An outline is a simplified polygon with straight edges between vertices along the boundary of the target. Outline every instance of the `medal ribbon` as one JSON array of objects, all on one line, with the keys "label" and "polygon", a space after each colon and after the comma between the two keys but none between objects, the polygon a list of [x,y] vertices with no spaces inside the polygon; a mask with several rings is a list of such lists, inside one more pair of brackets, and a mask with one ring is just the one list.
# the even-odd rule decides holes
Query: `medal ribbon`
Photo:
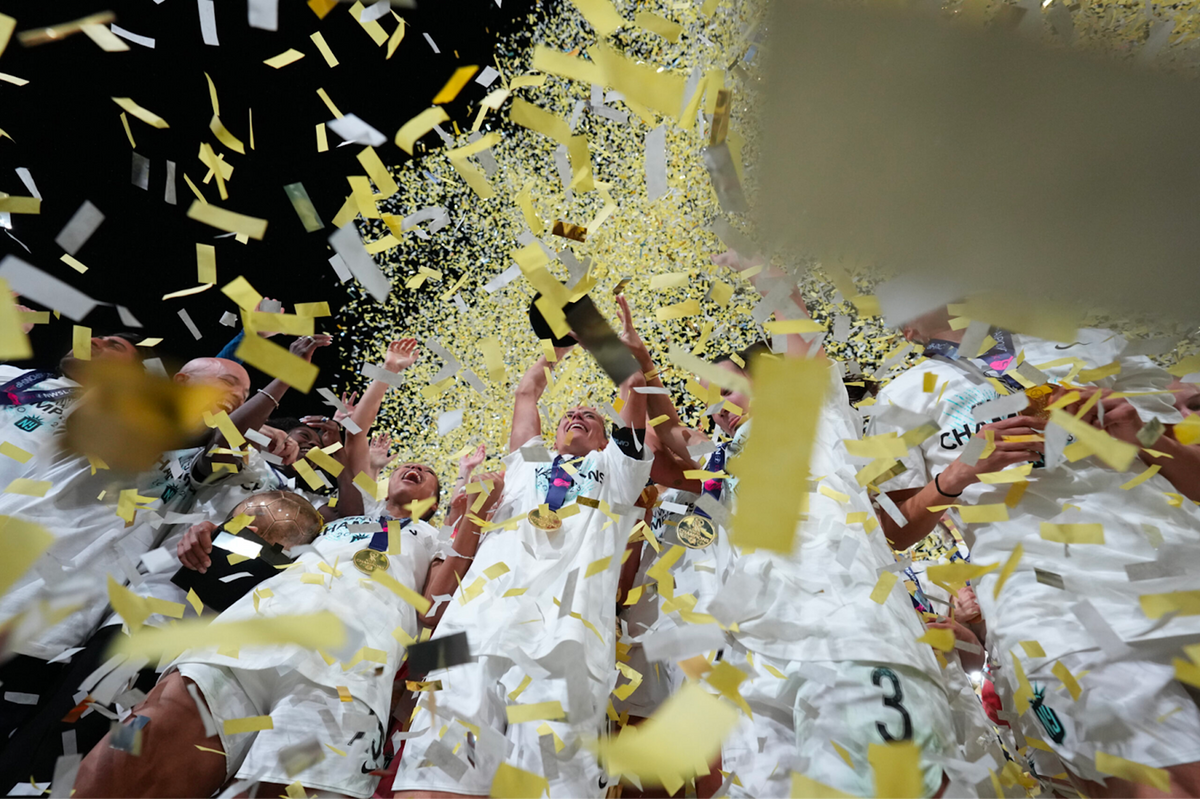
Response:
[{"label": "medal ribbon", "polygon": [[[1014,391],[1022,391],[1023,387],[1014,379],[1002,374],[1012,363],[1016,356],[1015,348],[1011,333],[993,326],[988,332],[998,343],[976,359],[983,361],[986,366],[985,372],[1001,381],[1008,388]],[[942,356],[955,361],[960,357],[958,343],[938,339],[934,339],[924,348],[923,355],[927,357]]]},{"label": "medal ribbon", "polygon": [[[377,551],[386,553],[388,549],[388,534],[387,525],[391,517],[385,516],[380,516],[380,523],[384,526],[384,530],[375,533],[368,544],[368,548]],[[412,519],[400,519],[402,528],[406,526]]]},{"label": "medal ribbon", "polygon": [[[721,444],[710,457],[705,467],[706,471],[718,472],[722,471],[725,465],[727,444]],[[723,492],[725,478],[711,478],[703,482],[702,494],[708,495],[719,501]],[[711,518],[708,514],[696,506],[693,511],[698,515],[705,518]]]},{"label": "medal ribbon", "polygon": [[54,376],[54,373],[41,370],[31,370],[9,381],[0,387],[0,406],[20,406],[33,403],[57,399],[75,394],[76,389],[68,387],[43,391],[28,391],[24,390]]},{"label": "medal ribbon", "polygon": [[546,503],[550,510],[557,511],[565,502],[568,491],[573,482],[573,478],[561,465],[564,460],[563,456],[557,455],[554,459],[549,480],[549,485],[546,498]]}]

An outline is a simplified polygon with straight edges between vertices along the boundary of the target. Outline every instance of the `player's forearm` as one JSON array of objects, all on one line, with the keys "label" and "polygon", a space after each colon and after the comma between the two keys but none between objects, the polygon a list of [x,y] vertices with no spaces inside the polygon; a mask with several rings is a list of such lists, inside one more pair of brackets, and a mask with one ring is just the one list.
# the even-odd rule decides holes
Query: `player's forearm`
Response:
[{"label": "player's forearm", "polygon": [[1169,435],[1163,435],[1151,448],[1164,453],[1167,457],[1156,457],[1148,454],[1144,449],[1140,450],[1141,459],[1149,466],[1158,465],[1160,469],[1159,474],[1165,478],[1182,494],[1190,500],[1200,502],[1200,446],[1181,444]]},{"label": "player's forearm", "polygon": [[436,627],[449,602],[438,604],[434,597],[454,594],[470,567],[478,547],[480,536],[478,524],[466,514],[459,525],[454,539],[453,548],[454,555],[431,567],[426,583],[424,595],[432,604],[430,613],[421,615],[421,623],[431,628]]},{"label": "player's forearm", "polygon": [[536,403],[544,392],[547,386],[546,369],[552,370],[556,364],[552,364],[542,355],[526,372],[522,377],[517,386],[515,392],[517,398],[524,398],[531,399]]},{"label": "player's forearm", "polygon": [[366,431],[361,433],[348,435],[344,447],[343,468],[337,479],[338,483],[338,498],[337,507],[330,509],[326,506],[322,508],[322,514],[328,521],[332,519],[363,515],[365,508],[362,493],[353,480],[359,473],[367,470],[369,460],[366,443]]},{"label": "player's forearm", "polygon": [[546,369],[553,367],[543,356],[525,373],[519,382],[515,391],[513,417],[510,431],[509,452],[513,451],[541,432],[541,422],[537,404],[545,390],[547,384]]},{"label": "player's forearm", "polygon": [[621,387],[629,389],[629,395],[621,410],[622,420],[630,427],[636,430],[644,430],[646,426],[647,395],[635,390],[646,385],[646,380],[643,374],[639,372],[628,378]]},{"label": "player's forearm", "polygon": [[365,433],[369,432],[376,419],[389,385],[379,380],[373,380],[363,394],[350,417],[353,422]]},{"label": "player's forearm", "polygon": [[908,522],[902,527],[898,526],[888,513],[880,513],[880,519],[882,528],[893,549],[900,551],[905,550],[931,533],[944,515],[945,511],[929,512],[929,507],[956,503],[957,499],[947,497],[939,492],[934,482],[932,481],[914,495],[896,503],[900,513]]}]

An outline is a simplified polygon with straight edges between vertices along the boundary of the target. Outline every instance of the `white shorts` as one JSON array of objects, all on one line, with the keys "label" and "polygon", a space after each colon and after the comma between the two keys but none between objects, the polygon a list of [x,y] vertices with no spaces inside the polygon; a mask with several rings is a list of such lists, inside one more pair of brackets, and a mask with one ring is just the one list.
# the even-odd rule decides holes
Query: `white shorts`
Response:
[{"label": "white shorts", "polygon": [[[357,698],[348,703],[341,702],[336,690],[313,682],[293,672],[281,677],[275,670],[247,670],[190,662],[177,666],[181,675],[193,681],[201,692],[214,719],[226,755],[227,777],[288,784],[298,779],[304,787],[364,799],[371,797],[380,778],[369,773],[383,768],[384,727],[366,704]],[[279,750],[315,737],[323,744],[324,759],[295,776],[288,776],[279,762]],[[270,714],[274,729],[226,735],[224,721]],[[345,730],[348,711],[361,721],[368,715],[376,729],[361,734]],[[346,752],[346,756],[337,755],[326,743]]]},{"label": "white shorts", "polygon": [[[754,719],[744,718],[722,747],[722,770],[736,773],[743,787],[731,790],[731,796],[774,798],[790,796],[792,770],[840,792],[860,796],[875,796],[874,776],[868,764],[869,745],[895,740],[913,740],[921,750],[925,795],[932,796],[941,788],[943,771],[933,760],[956,750],[955,733],[948,700],[943,686],[911,667],[881,663],[829,662],[806,664],[753,656],[759,676],[741,684],[742,692],[754,713]],[[847,751],[855,767],[850,767],[832,745],[832,740]],[[810,677],[816,673],[823,674],[834,673],[834,685]],[[785,681],[766,672],[763,665],[770,665],[788,677]]]},{"label": "white shorts", "polygon": [[[1049,659],[1033,668],[1023,659],[1035,696],[1029,711],[1020,717],[1023,734],[1048,744],[1062,762],[1083,779],[1102,780],[1104,776],[1094,771],[1094,755],[1098,751],[1158,768],[1200,761],[1200,710],[1183,686],[1175,680],[1173,665],[1150,661],[1112,662],[1100,649],[1069,654],[1059,658],[1077,680],[1082,692],[1077,702],[1051,670],[1057,661]],[[1041,751],[1030,747],[1040,773],[1058,773],[1057,765]]]},{"label": "white shorts", "polygon": [[[585,710],[578,714],[585,722],[576,725],[565,719],[550,721],[541,720],[508,724],[506,706],[558,701],[571,716],[566,680],[554,678],[533,679],[514,701],[507,696],[525,680],[525,671],[506,658],[480,655],[477,661],[430,673],[424,680],[441,680],[442,688],[434,694],[436,720],[423,700],[410,729],[425,732],[407,740],[393,784],[393,791],[439,791],[478,796],[488,796],[497,770],[502,762],[547,778],[550,797],[604,797],[610,781],[591,753],[580,745],[580,734],[597,734],[601,717]],[[606,703],[605,685],[592,685],[592,702]],[[480,730],[477,735],[467,724]],[[545,734],[545,726],[554,734]]]}]

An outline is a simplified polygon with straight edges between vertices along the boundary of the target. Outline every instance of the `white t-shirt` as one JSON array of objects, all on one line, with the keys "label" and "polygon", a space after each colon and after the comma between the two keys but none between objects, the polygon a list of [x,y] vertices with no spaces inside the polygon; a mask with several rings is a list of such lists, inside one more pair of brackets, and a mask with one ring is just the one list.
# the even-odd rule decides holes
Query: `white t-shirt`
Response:
[{"label": "white t-shirt", "polygon": [[[374,532],[350,532],[351,525],[369,524],[380,530],[385,528],[377,515],[342,518],[328,524],[312,546],[321,553],[302,552],[294,566],[259,584],[257,590],[269,589],[274,596],[261,598],[256,612],[253,591],[238,600],[214,620],[214,625],[264,617],[313,614],[324,611],[334,612],[346,626],[347,640],[342,661],[329,665],[319,653],[294,644],[241,648],[236,657],[217,654],[215,648],[188,650],[175,661],[214,664],[242,670],[278,670],[281,675],[292,668],[313,682],[332,688],[346,686],[354,697],[365,701],[381,720],[389,716],[393,681],[401,662],[403,647],[393,633],[398,627],[414,639],[418,634],[416,610],[391,591],[365,575],[353,565],[353,554],[367,547]],[[399,554],[388,554],[388,575],[419,593],[423,592],[430,563],[440,556],[437,530],[420,521],[405,524]],[[386,652],[387,666],[365,659],[346,671],[342,666],[364,647]],[[323,563],[334,566],[341,576],[327,574],[318,567]],[[302,582],[305,575],[322,575],[322,584]]]},{"label": "white t-shirt", "polygon": [[[1039,640],[1050,659],[1099,645],[1069,608],[1087,599],[1123,639],[1145,641],[1200,633],[1200,616],[1179,616],[1149,633],[1154,623],[1141,612],[1138,595],[1200,589],[1200,519],[1192,502],[1171,508],[1164,493],[1176,490],[1160,475],[1126,491],[1120,486],[1147,468],[1137,460],[1129,473],[1117,473],[1092,456],[1050,471],[1035,467],[1024,495],[1005,522],[960,524],[970,537],[973,563],[1005,565],[1018,543],[1025,553],[997,600],[992,596],[998,571],[985,576],[977,583],[977,595],[988,626],[990,644],[1003,653],[1017,647],[1020,640]],[[880,486],[887,492],[922,487],[958,458],[962,447],[983,423],[974,421],[970,409],[998,396],[990,384],[974,385],[957,366],[930,359],[914,367],[882,388],[868,433],[875,435],[907,429],[886,410],[889,403],[932,420],[940,429],[901,461],[908,470]],[[1068,346],[1014,334],[1014,346],[1055,383],[1064,379],[1073,365],[1043,366],[1058,359],[1080,358],[1088,369],[1119,361],[1121,373],[1094,383],[1113,390],[1148,391],[1163,389],[1172,378],[1143,356],[1120,357],[1125,341],[1107,330],[1079,330],[1079,341]],[[1069,558],[1061,545],[1040,538],[1040,523],[1101,523],[1106,543],[1069,546]],[[1184,566],[1184,576],[1129,582],[1125,564],[1153,561],[1158,555]],[[946,504],[982,505],[1003,503],[1010,486],[977,483]],[[1142,397],[1136,403],[1144,421],[1155,415],[1167,423],[1179,420],[1169,395]],[[1063,577],[1065,590],[1037,581],[1035,567]],[[939,387],[934,393],[923,392],[924,373],[936,373]],[[1143,525],[1156,527],[1164,541],[1157,551]]]},{"label": "white t-shirt", "polygon": [[[665,602],[654,580],[645,575],[664,554],[672,550],[676,537],[668,521],[676,522],[687,514],[669,508],[670,504],[687,506],[692,514],[699,494],[672,487],[662,492],[652,517],[651,530],[660,543],[661,554],[657,552],[648,544],[643,545],[641,562],[633,586],[645,585],[637,603],[621,611],[629,636],[636,641],[648,631],[664,631],[683,625],[676,610],[664,615],[661,611]],[[714,522],[716,534],[711,544],[701,549],[684,548],[670,570],[674,582],[673,592],[675,599],[688,595],[695,597],[697,603],[688,609],[698,613],[706,612],[708,602],[718,593],[732,564],[734,554],[725,529]],[[744,424],[726,448],[731,453],[739,451],[749,430]],[[736,489],[736,478],[729,478],[721,495]],[[714,453],[703,462],[703,469],[712,470]],[[675,664],[661,664],[673,669]]]},{"label": "white t-shirt", "polygon": [[[847,514],[864,511],[874,516],[866,491],[856,483],[856,468],[848,461],[843,439],[859,438],[861,424],[836,369],[829,368],[829,386],[816,433],[809,466],[813,481],[807,517],[799,523],[791,556],[763,549],[739,554],[729,579],[750,579],[749,584],[761,586],[755,596],[747,596],[745,606],[753,616],[739,622],[738,641],[751,651],[790,661],[871,661],[904,665],[921,670],[941,684],[940,670],[929,646],[915,642],[925,632],[900,579],[881,605],[870,598],[883,568],[895,565],[895,558],[880,527],[867,534],[862,523],[846,524]],[[849,497],[845,504],[818,491],[821,485]],[[780,491],[799,492],[801,486],[779,486]],[[847,548],[839,561],[839,548]]]},{"label": "white t-shirt", "polygon": [[[67,396],[16,406],[7,403],[0,405],[0,441],[6,441],[34,455],[26,464],[6,456],[0,456],[0,492],[16,478],[29,476],[29,472],[38,467],[41,460],[52,456],[53,452],[39,453],[50,440],[53,434],[65,420],[70,407],[75,403],[75,396]],[[78,389],[79,384],[65,377],[53,376],[24,388],[23,392],[49,391],[69,388]],[[8,365],[0,365],[0,387],[32,371]]]},{"label": "white t-shirt", "polygon": [[[156,537],[163,513],[184,509],[192,499],[185,473],[199,448],[166,453],[155,467],[141,475],[123,476],[108,470],[93,471],[86,458],[53,448],[57,442],[48,442],[42,461],[27,477],[53,483],[43,498],[0,495],[0,514],[11,515],[39,524],[55,537],[54,543],[29,572],[22,576],[0,601],[0,620],[10,618],[23,611],[30,611],[17,629],[15,652],[48,659],[73,646],[80,646],[101,622],[107,603],[107,578],[110,573],[118,583],[125,584]],[[139,495],[156,499],[140,507],[131,526],[115,514],[121,490],[136,489]],[[56,609],[81,603],[83,607],[51,625]]]},{"label": "white t-shirt", "polygon": [[[473,563],[462,582],[464,590],[480,578],[484,579],[482,594],[462,605],[463,589],[451,599],[438,628],[439,636],[466,630],[473,654],[511,657],[515,648],[536,661],[567,641],[582,646],[592,679],[607,682],[614,660],[615,605],[622,556],[629,534],[644,511],[632,508],[646,484],[652,461],[630,459],[611,438],[604,450],[593,451],[573,466],[578,472],[565,498],[564,508],[581,496],[628,509],[614,524],[601,510],[581,505],[577,514],[564,518],[560,529],[548,532],[537,529],[523,516],[546,501],[552,463],[526,462],[519,447],[505,458],[505,492],[493,516],[496,521],[522,516],[515,529],[496,529],[484,535]],[[574,594],[570,597],[570,610],[595,627],[595,633],[579,619],[559,616],[559,605],[569,573],[577,572]],[[490,580],[484,573],[488,569],[503,562],[509,571]],[[612,558],[603,570],[585,578],[589,566],[604,558]],[[503,596],[512,589],[526,589],[522,595]],[[540,437],[529,440],[525,446],[542,443]]]},{"label": "white t-shirt", "polygon": [[[328,497],[296,488],[294,478],[289,478],[264,459],[259,451],[251,447],[246,465],[239,464],[239,471],[235,473],[222,472],[206,481],[197,480],[194,473],[195,461],[188,470],[188,488],[194,498],[190,511],[192,515],[203,514],[205,520],[220,524],[228,520],[233,510],[244,500],[256,494],[277,490],[290,491],[303,497],[318,509],[328,503]],[[173,567],[145,576],[142,586],[136,590],[137,594],[185,604],[185,618],[194,615],[194,610],[186,601],[187,593],[171,580],[181,566],[176,553],[177,546],[193,523],[181,523],[172,526],[160,544],[176,560]],[[170,620],[156,613],[144,622],[152,626],[165,626]],[[365,511],[369,516],[375,507],[368,503]]]}]

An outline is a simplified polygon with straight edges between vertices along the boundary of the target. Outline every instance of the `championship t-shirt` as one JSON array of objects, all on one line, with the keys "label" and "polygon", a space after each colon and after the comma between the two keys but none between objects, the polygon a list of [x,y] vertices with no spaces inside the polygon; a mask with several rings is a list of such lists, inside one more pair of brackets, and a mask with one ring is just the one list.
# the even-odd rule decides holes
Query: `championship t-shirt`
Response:
[{"label": "championship t-shirt", "polygon": [[[382,719],[389,717],[393,680],[403,654],[402,640],[417,638],[418,624],[416,610],[395,593],[354,566],[354,553],[367,548],[377,532],[386,531],[386,517],[359,516],[336,520],[328,524],[312,545],[314,550],[301,553],[294,565],[258,585],[255,591],[241,598],[214,619],[214,625],[265,617],[315,614],[326,610],[337,615],[346,627],[347,642],[339,652],[326,652],[332,664],[320,653],[296,645],[242,646],[235,657],[218,654],[215,648],[188,650],[175,661],[207,663],[245,670],[276,670],[282,675],[293,669],[310,680],[333,689],[343,685]],[[388,552],[386,574],[416,592],[423,593],[431,561],[441,557],[437,530],[423,522],[405,521],[398,552]]]},{"label": "championship t-shirt", "polygon": [[[194,497],[189,513],[190,521],[172,525],[163,536],[160,544],[175,561],[174,566],[145,576],[142,585],[134,590],[142,596],[151,596],[185,605],[185,616],[192,616],[195,610],[186,601],[186,592],[171,580],[182,564],[178,559],[177,546],[191,526],[198,521],[210,521],[218,525],[227,522],[239,504],[250,497],[261,493],[280,490],[295,493],[307,500],[317,509],[327,503],[328,497],[295,488],[294,481],[264,459],[257,449],[250,447],[246,464],[239,464],[239,471],[235,473],[215,473],[205,480],[198,480],[194,474],[195,461],[188,470],[188,489]],[[170,622],[166,617],[155,613],[145,623],[152,626],[162,626]],[[365,509],[368,514],[382,510],[382,506],[375,507],[368,501]]]},{"label": "championship t-shirt", "polygon": [[[870,599],[882,571],[897,565],[880,527],[865,528],[875,517],[865,490],[857,484],[855,467],[848,461],[843,440],[860,438],[860,422],[837,371],[829,368],[829,384],[817,429],[809,466],[813,481],[808,493],[808,514],[797,526],[793,551],[789,555],[762,549],[738,553],[730,577],[750,589],[742,601],[748,613],[734,637],[750,651],[790,661],[869,661],[906,665],[924,672],[941,685],[939,668],[930,647],[915,642],[924,632],[900,577],[881,604]],[[848,523],[848,514],[865,512],[867,522]],[[780,485],[779,491],[798,493],[804,486]]]},{"label": "championship t-shirt", "polygon": [[[0,365],[0,404],[0,439],[32,454],[33,458],[24,463],[14,458],[0,456],[0,492],[17,478],[29,476],[29,472],[37,467],[40,459],[48,457],[53,453],[39,454],[43,447],[66,418],[69,408],[74,402],[79,384],[65,377],[6,365]],[[39,381],[38,374],[44,375]]]},{"label": "championship t-shirt", "polygon": [[[615,603],[622,555],[629,535],[643,511],[633,506],[647,482],[651,461],[629,458],[611,438],[604,449],[593,451],[572,466],[578,472],[566,493],[561,528],[551,531],[537,529],[525,516],[547,500],[553,463],[528,461],[519,447],[505,458],[506,477],[503,496],[493,515],[493,521],[516,520],[513,529],[494,529],[483,536],[473,563],[438,626],[439,636],[466,630],[473,654],[512,657],[514,649],[535,660],[549,655],[554,648],[570,643],[582,649],[592,680],[607,682],[614,658]],[[606,504],[597,509],[576,502],[580,497]],[[574,503],[579,511],[569,516],[564,511]],[[526,447],[542,443],[540,437],[525,443]],[[560,603],[567,603],[565,612],[560,614]]]},{"label": "championship t-shirt", "polygon": [[[130,476],[93,468],[86,458],[53,448],[57,442],[50,442],[31,478],[51,482],[51,487],[42,498],[0,495],[0,514],[11,515],[39,524],[54,536],[54,542],[29,572],[22,576],[0,601],[0,621],[27,612],[17,631],[15,650],[20,653],[48,659],[73,646],[80,646],[100,624],[106,607],[109,575],[119,584],[129,583],[138,572],[139,558],[152,547],[165,514],[185,509],[192,499],[185,472],[199,448],[167,452],[149,472]],[[116,514],[121,491],[132,489],[150,502],[139,503],[132,526]],[[70,608],[75,608],[59,621],[53,621]]]},{"label": "championship t-shirt", "polygon": [[[1093,456],[1049,470],[1034,466],[1023,497],[1008,512],[1008,521],[960,525],[977,565],[1006,564],[1019,543],[1024,552],[998,598],[993,596],[999,570],[979,579],[976,592],[996,651],[1014,650],[1021,640],[1039,640],[1049,659],[1098,646],[1098,642],[1069,608],[1086,599],[1124,641],[1152,647],[1155,640],[1200,633],[1200,616],[1179,615],[1165,623],[1148,618],[1139,605],[1139,595],[1200,590],[1200,519],[1192,502],[1172,503],[1173,486],[1157,474],[1136,486],[1122,487],[1147,467],[1137,459],[1129,472],[1118,473]],[[880,487],[887,491],[922,487],[957,459],[974,432],[994,418],[977,422],[971,412],[975,406],[999,396],[990,383],[974,384],[959,366],[928,359],[892,381],[881,390],[868,433],[903,432],[927,418],[939,429],[900,461],[907,470]],[[1120,371],[1093,384],[1120,391],[1151,392],[1164,389],[1172,377],[1143,356],[1123,357],[1124,339],[1106,330],[1079,330],[1078,340],[1067,345],[1014,334],[1014,348],[1055,383],[1065,380],[1071,373],[1118,363]],[[1101,524],[1105,543],[1065,545],[1041,538],[1042,524]],[[946,504],[981,505],[1004,503],[1011,485],[977,483]],[[1180,419],[1169,394],[1133,398],[1144,421],[1154,416],[1169,424]],[[1125,566],[1159,560],[1174,564],[1166,577],[1131,582]],[[922,390],[926,373],[936,374],[938,389],[930,394]],[[888,407],[893,405],[911,414],[908,418]]]}]

